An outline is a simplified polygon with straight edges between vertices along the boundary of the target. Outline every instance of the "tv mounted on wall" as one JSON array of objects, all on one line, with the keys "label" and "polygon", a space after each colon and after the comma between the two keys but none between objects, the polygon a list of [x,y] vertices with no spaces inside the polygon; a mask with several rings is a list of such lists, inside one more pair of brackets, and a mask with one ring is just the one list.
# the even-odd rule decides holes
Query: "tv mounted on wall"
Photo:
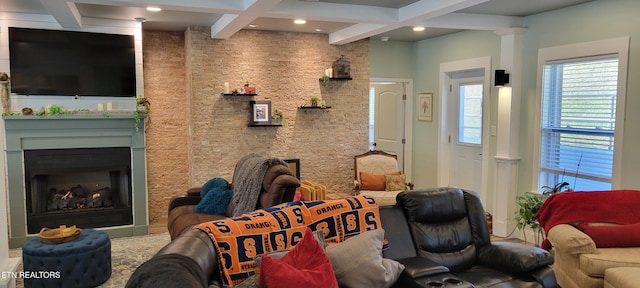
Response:
[{"label": "tv mounted on wall", "polygon": [[10,59],[11,93],[19,95],[89,96],[102,96],[131,97],[136,96],[135,57],[134,36],[130,35],[109,34],[54,30],[9,27],[9,47]]}]

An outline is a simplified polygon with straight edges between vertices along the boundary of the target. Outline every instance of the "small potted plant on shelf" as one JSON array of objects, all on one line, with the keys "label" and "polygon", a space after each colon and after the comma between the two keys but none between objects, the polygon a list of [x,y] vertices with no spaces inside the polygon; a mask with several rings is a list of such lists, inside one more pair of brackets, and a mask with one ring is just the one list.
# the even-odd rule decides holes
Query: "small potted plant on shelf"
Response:
[{"label": "small potted plant on shelf", "polygon": [[318,104],[320,100],[320,98],[316,97],[312,97],[310,98],[311,106],[314,107],[318,106]]},{"label": "small potted plant on shelf", "polygon": [[277,109],[275,109],[275,110],[272,117],[274,120],[274,124],[284,124],[286,121],[285,116],[284,118],[283,112]]},{"label": "small potted plant on shelf", "polygon": [[145,97],[138,95],[136,98],[136,111],[134,111],[135,126],[135,130],[138,131],[141,120],[142,117],[147,116],[147,125],[149,125],[150,121],[149,115],[150,113],[150,104],[149,100]]}]

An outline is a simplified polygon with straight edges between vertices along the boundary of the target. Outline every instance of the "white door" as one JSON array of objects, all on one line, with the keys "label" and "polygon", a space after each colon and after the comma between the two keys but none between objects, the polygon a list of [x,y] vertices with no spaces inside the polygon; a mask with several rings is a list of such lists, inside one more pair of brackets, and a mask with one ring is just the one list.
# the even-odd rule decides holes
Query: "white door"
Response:
[{"label": "white door", "polygon": [[449,96],[449,117],[448,121],[449,125],[450,162],[450,181],[449,185],[478,192],[482,192],[482,175],[483,169],[482,160],[483,100],[483,78],[469,78],[453,79]]},{"label": "white door", "polygon": [[403,99],[404,91],[404,83],[377,84],[373,83],[371,85],[374,95],[373,104],[373,124],[373,149],[378,150],[397,155],[400,170],[404,172],[404,145],[403,141],[404,135],[404,103]]}]

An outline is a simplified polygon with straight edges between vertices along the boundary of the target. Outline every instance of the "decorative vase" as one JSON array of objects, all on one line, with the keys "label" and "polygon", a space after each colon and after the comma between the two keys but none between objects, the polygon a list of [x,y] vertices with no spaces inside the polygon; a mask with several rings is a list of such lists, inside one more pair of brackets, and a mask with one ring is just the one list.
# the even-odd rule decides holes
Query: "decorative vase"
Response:
[{"label": "decorative vase", "polygon": [[7,86],[8,86],[9,81],[7,80],[4,81],[0,81],[1,89],[0,93],[2,94],[0,96],[2,100],[3,109],[3,113],[8,113],[10,112],[9,107],[9,95]]}]

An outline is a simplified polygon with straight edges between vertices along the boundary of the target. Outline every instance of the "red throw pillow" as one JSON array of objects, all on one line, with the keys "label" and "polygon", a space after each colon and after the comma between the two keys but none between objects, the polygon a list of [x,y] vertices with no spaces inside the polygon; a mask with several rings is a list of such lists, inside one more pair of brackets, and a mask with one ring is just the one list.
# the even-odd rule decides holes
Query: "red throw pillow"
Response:
[{"label": "red throw pillow", "polygon": [[[382,175],[372,174],[364,172],[360,172],[360,179],[361,185],[360,190],[384,191],[386,188],[386,184],[384,174]],[[395,171],[397,172],[388,173],[385,175],[401,175],[401,171]]]},{"label": "red throw pillow", "polygon": [[624,247],[636,247],[640,246],[640,222],[634,224],[610,226],[610,225],[597,225],[592,226],[587,223],[583,222],[578,224],[577,228],[589,236],[595,243],[597,248]]},{"label": "red throw pillow", "polygon": [[259,279],[259,287],[290,287],[319,288],[329,287],[334,288],[338,288],[338,286],[330,260],[316,240],[308,227],[301,241],[290,251],[279,260],[274,259],[268,255],[263,255],[261,265]]}]

